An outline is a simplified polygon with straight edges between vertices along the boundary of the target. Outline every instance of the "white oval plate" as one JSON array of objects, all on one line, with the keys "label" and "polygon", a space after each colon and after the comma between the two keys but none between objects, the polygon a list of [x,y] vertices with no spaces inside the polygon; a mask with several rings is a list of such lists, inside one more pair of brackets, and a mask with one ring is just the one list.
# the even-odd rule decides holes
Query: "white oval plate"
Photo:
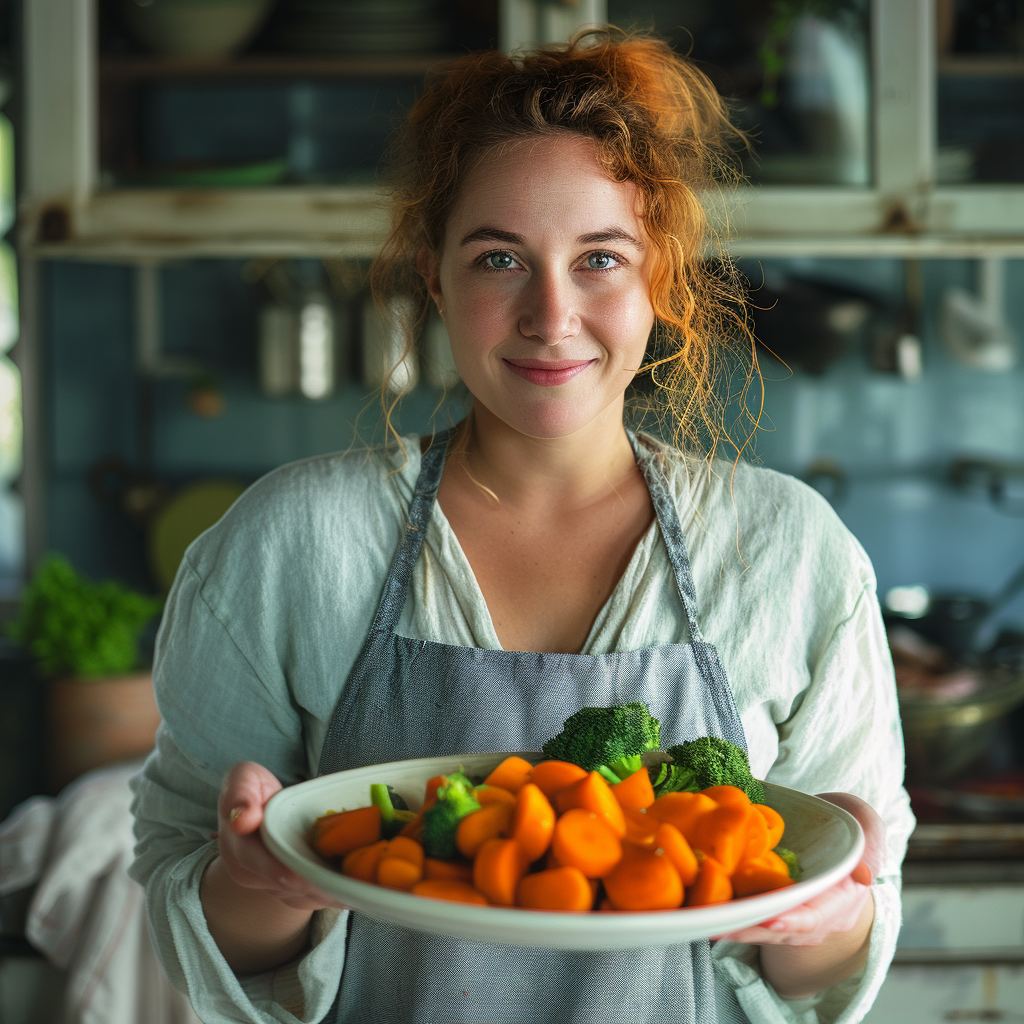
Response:
[{"label": "white oval plate", "polygon": [[[266,845],[281,861],[354,910],[414,930],[447,935],[475,941],[552,948],[589,950],[655,947],[712,937],[762,922],[813,897],[848,875],[859,861],[865,843],[859,824],[850,814],[827,801],[766,782],[766,802],[782,815],[787,825],[782,844],[798,853],[804,879],[790,887],[718,905],[657,912],[569,913],[470,905],[421,897],[348,878],[337,872],[307,844],[306,835],[315,819],[330,810],[352,809],[369,804],[369,784],[388,783],[415,809],[421,804],[427,778],[462,768],[472,776],[484,776],[507,754],[483,753],[392,762],[322,776],[281,790],[267,804],[261,830]],[[542,760],[542,754],[522,753],[530,761]]]}]

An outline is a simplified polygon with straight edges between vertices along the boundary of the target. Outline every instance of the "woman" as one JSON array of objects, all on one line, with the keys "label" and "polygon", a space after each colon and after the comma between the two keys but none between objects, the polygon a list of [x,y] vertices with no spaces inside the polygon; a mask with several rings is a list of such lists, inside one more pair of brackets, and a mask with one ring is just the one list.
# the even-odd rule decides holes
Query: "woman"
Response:
[{"label": "woman", "polygon": [[[189,550],[167,604],[155,672],[164,725],[156,752],[137,781],[139,852],[133,874],[147,885],[154,930],[168,969],[208,1021],[757,1021],[859,1019],[869,1006],[891,956],[898,924],[898,867],[911,821],[901,786],[902,752],[891,671],[867,558],[820,498],[793,480],[739,463],[723,470],[624,428],[624,393],[655,345],[659,395],[684,438],[714,425],[712,376],[726,349],[713,329],[728,320],[728,277],[713,277],[701,257],[708,237],[696,191],[711,185],[734,137],[715,92],[699,73],[657,41],[597,34],[514,61],[499,53],[468,56],[433,78],[408,118],[391,234],[375,270],[379,291],[437,305],[473,408],[463,425],[432,439],[400,439],[384,449],[308,460],[270,473]],[[661,721],[664,745],[717,734],[748,746],[754,774],[807,791],[829,790],[864,823],[872,886],[848,878],[812,903],[721,940],[651,950],[574,953],[466,943],[351,917],[269,855],[257,834],[264,804],[279,787],[318,773],[408,757],[479,750],[537,749],[580,706],[644,700]]]}]

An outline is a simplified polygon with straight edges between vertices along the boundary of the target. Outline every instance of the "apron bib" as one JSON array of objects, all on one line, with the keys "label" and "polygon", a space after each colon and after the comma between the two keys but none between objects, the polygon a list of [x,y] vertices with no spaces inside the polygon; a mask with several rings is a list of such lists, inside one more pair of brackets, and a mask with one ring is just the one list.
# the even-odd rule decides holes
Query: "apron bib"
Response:
[{"label": "apron bib", "polygon": [[[704,736],[720,736],[746,748],[745,737],[717,651],[704,641],[697,622],[695,590],[679,518],[656,457],[631,433],[630,440],[647,484],[689,624],[690,642],[602,655],[524,652],[459,647],[399,636],[395,632],[433,508],[452,430],[437,436],[423,458],[402,543],[393,560],[373,624],[332,716],[318,767],[318,775],[395,760],[462,753],[537,750],[580,708],[643,701],[661,722],[662,748]],[[573,951],[481,943],[415,932],[350,911],[347,947],[338,995],[328,1022],[389,1024],[741,1024],[746,1020],[730,987],[716,984],[708,941],[637,950]]]}]

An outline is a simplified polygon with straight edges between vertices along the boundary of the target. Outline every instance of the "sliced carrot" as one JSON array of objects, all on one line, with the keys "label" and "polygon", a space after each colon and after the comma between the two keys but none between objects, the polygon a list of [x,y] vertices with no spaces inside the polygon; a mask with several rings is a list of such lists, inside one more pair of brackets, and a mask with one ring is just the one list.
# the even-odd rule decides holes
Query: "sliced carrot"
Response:
[{"label": "sliced carrot", "polygon": [[754,860],[771,850],[771,846],[768,828],[766,820],[760,813],[753,812],[748,814],[746,823],[747,837],[741,860]]},{"label": "sliced carrot", "polygon": [[683,902],[684,889],[680,876],[668,855],[660,848],[644,848],[626,843],[620,863],[601,880],[606,894],[615,909],[633,911],[665,910],[679,907]]},{"label": "sliced carrot", "polygon": [[379,840],[378,842],[356,848],[344,857],[341,870],[347,876],[371,883],[376,881],[376,872],[378,864],[384,855],[389,844],[388,840]]},{"label": "sliced carrot", "polygon": [[768,828],[768,834],[769,848],[772,849],[780,843],[783,835],[785,826],[781,815],[774,809],[766,805],[758,804],[753,804],[755,808],[765,820]]},{"label": "sliced carrot", "polygon": [[511,834],[515,804],[496,801],[466,815],[459,823],[456,832],[456,846],[463,855],[469,858],[473,858],[485,841],[495,838],[508,838]]},{"label": "sliced carrot", "polygon": [[720,805],[699,818],[685,835],[691,846],[717,861],[727,875],[731,874],[743,856],[747,840],[747,819],[753,812],[751,808],[734,805]]},{"label": "sliced carrot", "polygon": [[672,823],[664,822],[659,826],[654,838],[654,846],[663,850],[673,864],[680,876],[683,887],[692,885],[698,875],[698,858],[680,831]]},{"label": "sliced carrot", "polygon": [[625,839],[642,845],[649,845],[653,843],[655,834],[661,823],[643,809],[634,809],[624,808],[624,814],[626,825],[626,832]]},{"label": "sliced carrot", "polygon": [[610,786],[598,772],[592,771],[581,779],[560,790],[555,794],[554,803],[559,812],[563,813],[569,809],[578,808],[591,811],[601,816],[618,836],[624,837],[626,833],[626,825],[624,813]]},{"label": "sliced carrot", "polygon": [[456,902],[488,906],[488,900],[471,885],[465,882],[452,879],[426,878],[413,886],[411,891],[416,895]]},{"label": "sliced carrot", "polygon": [[511,804],[515,803],[515,794],[508,790],[498,786],[490,785],[484,785],[473,788],[473,797],[483,806],[491,803],[500,802]]},{"label": "sliced carrot", "polygon": [[732,885],[727,874],[721,865],[711,857],[703,857],[700,861],[700,865],[696,881],[686,890],[684,902],[686,906],[703,906],[728,902],[732,897]]},{"label": "sliced carrot", "polygon": [[538,786],[545,795],[550,799],[561,789],[584,777],[588,774],[583,768],[569,762],[554,760],[541,762],[533,767],[527,780]]},{"label": "sliced carrot", "polygon": [[425,798],[422,806],[412,819],[404,825],[400,831],[399,835],[419,840],[421,833],[423,816],[426,810],[436,801],[438,789],[447,782],[446,776],[438,775],[428,779],[425,789]]},{"label": "sliced carrot", "polygon": [[485,785],[500,787],[514,794],[527,782],[534,767],[531,763],[516,755],[509,755],[491,771],[485,780]]},{"label": "sliced carrot", "polygon": [[729,785],[721,785],[704,789],[702,793],[720,805],[738,805],[748,807],[752,804],[746,793],[740,788]]},{"label": "sliced carrot", "polygon": [[399,836],[390,839],[385,855],[387,857],[395,857],[406,860],[422,869],[425,859],[423,847],[419,842],[407,837]]},{"label": "sliced carrot", "polygon": [[690,842],[689,832],[694,823],[717,806],[713,800],[701,793],[670,793],[657,798],[646,812],[659,820],[669,822],[677,827]]},{"label": "sliced carrot", "polygon": [[473,884],[493,905],[514,906],[516,889],[520,880],[526,872],[528,861],[516,840],[495,838],[486,841],[477,853],[473,866]]},{"label": "sliced carrot", "polygon": [[423,879],[423,868],[401,857],[385,855],[378,863],[376,877],[378,884],[390,888],[402,890],[411,890],[414,885]]},{"label": "sliced carrot", "polygon": [[542,790],[536,784],[527,782],[519,791],[516,798],[511,835],[519,844],[527,858],[532,861],[544,855],[550,844],[554,829],[556,817],[554,809]]},{"label": "sliced carrot", "polygon": [[448,775],[432,775],[427,781],[427,789],[423,799],[423,809],[424,811],[433,803],[437,800],[437,791],[448,782]]},{"label": "sliced carrot", "polygon": [[612,786],[612,791],[622,808],[639,810],[649,807],[655,801],[655,794],[646,768],[641,768],[622,781]]},{"label": "sliced carrot", "polygon": [[424,880],[448,880],[465,882],[470,885],[472,881],[472,865],[462,860],[444,860],[426,857],[424,861]]},{"label": "sliced carrot", "polygon": [[738,898],[757,894],[785,887],[794,884],[783,864],[782,872],[767,859],[755,859],[740,864],[731,876],[733,895]]},{"label": "sliced carrot", "polygon": [[572,808],[561,815],[556,821],[551,845],[552,851],[559,864],[577,867],[587,878],[599,878],[608,873],[618,862],[622,855],[622,841],[601,816],[582,808]]},{"label": "sliced carrot", "polygon": [[593,907],[594,897],[591,882],[576,868],[567,866],[527,874],[521,879],[516,891],[516,906],[529,908],[571,912],[588,911]]},{"label": "sliced carrot", "polygon": [[313,844],[318,853],[326,857],[342,857],[357,848],[376,842],[381,839],[381,812],[379,807],[373,805],[331,815],[328,821],[319,829]]}]

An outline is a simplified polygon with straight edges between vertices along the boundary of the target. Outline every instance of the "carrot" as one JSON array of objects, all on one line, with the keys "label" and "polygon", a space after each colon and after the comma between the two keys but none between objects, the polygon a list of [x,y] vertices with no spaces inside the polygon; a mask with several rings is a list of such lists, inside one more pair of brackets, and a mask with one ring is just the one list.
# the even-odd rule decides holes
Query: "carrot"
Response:
[{"label": "carrot", "polygon": [[729,876],[742,858],[747,843],[747,819],[754,812],[750,809],[734,805],[722,805],[702,815],[685,835],[691,846],[717,861]]},{"label": "carrot", "polygon": [[538,786],[544,794],[550,799],[562,788],[586,776],[586,771],[577,765],[564,761],[550,760],[541,762],[533,767],[527,780]]},{"label": "carrot", "polygon": [[741,860],[753,860],[770,851],[771,847],[768,826],[765,818],[759,812],[748,813],[746,826],[747,832],[747,838]]},{"label": "carrot", "polygon": [[672,823],[664,822],[658,828],[655,834],[653,843],[654,847],[662,849],[669,858],[679,874],[683,887],[692,885],[698,875],[698,858],[680,831]]},{"label": "carrot", "polygon": [[661,821],[666,821],[676,826],[691,843],[689,832],[696,821],[717,806],[713,800],[700,793],[670,793],[657,798],[651,806],[647,809],[647,813]]},{"label": "carrot", "polygon": [[507,838],[511,835],[513,814],[516,809],[512,803],[496,802],[485,806],[467,815],[459,822],[456,832],[456,846],[463,855],[469,858],[473,858],[486,840],[498,837]]},{"label": "carrot", "polygon": [[515,794],[508,790],[498,786],[490,785],[484,785],[473,788],[473,797],[483,806],[489,804],[499,802],[514,804],[515,800]]},{"label": "carrot", "polygon": [[484,785],[500,787],[514,794],[528,781],[534,766],[524,759],[516,755],[509,755],[491,771],[485,780]]},{"label": "carrot", "polygon": [[425,798],[422,806],[412,819],[403,826],[398,834],[418,840],[421,833],[423,816],[426,810],[436,801],[438,789],[447,782],[446,777],[441,774],[428,779],[425,789]]},{"label": "carrot", "polygon": [[598,772],[592,771],[582,778],[557,792],[554,798],[555,805],[561,813],[574,808],[581,808],[598,814],[620,838],[626,835],[625,816],[609,785]]},{"label": "carrot", "polygon": [[529,861],[533,861],[542,856],[549,847],[554,829],[556,817],[555,812],[546,796],[536,784],[527,782],[519,791],[516,798],[511,835],[519,844]]},{"label": "carrot", "polygon": [[621,860],[615,868],[602,879],[605,892],[612,905],[618,910],[641,911],[673,909],[682,905],[684,889],[681,879],[670,858],[662,849],[644,848],[626,843]]},{"label": "carrot", "polygon": [[314,849],[324,857],[341,857],[361,846],[369,845],[381,839],[381,812],[379,807],[373,805],[330,815],[322,826],[314,826],[315,837],[313,841]]},{"label": "carrot", "polygon": [[640,810],[648,807],[655,801],[655,794],[646,768],[641,768],[622,781],[612,786],[612,791],[622,808]]},{"label": "carrot", "polygon": [[723,867],[713,858],[704,856],[700,861],[700,865],[696,881],[685,891],[685,906],[703,906],[728,902],[732,897],[732,885]]},{"label": "carrot", "polygon": [[385,855],[378,863],[376,877],[378,884],[390,888],[402,890],[411,890],[414,885],[422,880],[423,874],[423,868],[402,857]]},{"label": "carrot", "polygon": [[526,872],[528,862],[517,842],[513,839],[491,838],[483,844],[475,857],[473,867],[473,884],[493,905],[514,906],[517,884]]},{"label": "carrot", "polygon": [[719,785],[702,790],[703,795],[707,796],[720,805],[738,805],[746,807],[752,806],[748,796],[742,789],[729,785]]},{"label": "carrot", "polygon": [[437,793],[440,788],[447,783],[447,777],[443,775],[438,775],[428,779],[425,789],[425,797],[423,805],[421,809],[425,811],[437,800]]},{"label": "carrot", "polygon": [[757,804],[753,804],[755,808],[765,820],[768,828],[768,838],[769,848],[773,848],[778,845],[782,838],[785,826],[782,818],[777,811],[767,805]]},{"label": "carrot", "polygon": [[436,880],[459,881],[471,884],[472,880],[472,868],[470,864],[459,860],[444,860],[426,857],[424,861],[424,880]]},{"label": "carrot", "polygon": [[419,842],[399,835],[390,840],[385,855],[387,857],[395,857],[406,860],[422,869],[425,860],[423,848]]},{"label": "carrot", "polygon": [[625,840],[644,845],[651,845],[654,841],[654,837],[660,823],[657,819],[646,813],[645,809],[633,809],[625,808],[624,813],[626,828]]},{"label": "carrot", "polygon": [[411,891],[416,895],[456,902],[483,905],[488,905],[487,899],[471,885],[465,882],[452,879],[426,878],[413,886]]},{"label": "carrot", "polygon": [[785,887],[794,884],[783,864],[782,872],[767,859],[755,859],[740,864],[731,876],[733,895],[738,898],[757,894]]},{"label": "carrot", "polygon": [[344,857],[341,870],[344,875],[372,883],[376,881],[376,873],[377,867],[389,844],[387,840],[379,840],[378,842],[356,848]]},{"label": "carrot", "polygon": [[560,815],[555,824],[551,847],[554,856],[561,865],[577,867],[588,878],[600,878],[615,867],[622,855],[622,844],[619,837],[601,816],[582,808],[573,808]]},{"label": "carrot", "polygon": [[570,912],[587,911],[592,908],[594,900],[593,890],[590,881],[576,868],[570,866],[551,869],[528,874],[521,879],[516,891],[516,905],[522,907]]}]

